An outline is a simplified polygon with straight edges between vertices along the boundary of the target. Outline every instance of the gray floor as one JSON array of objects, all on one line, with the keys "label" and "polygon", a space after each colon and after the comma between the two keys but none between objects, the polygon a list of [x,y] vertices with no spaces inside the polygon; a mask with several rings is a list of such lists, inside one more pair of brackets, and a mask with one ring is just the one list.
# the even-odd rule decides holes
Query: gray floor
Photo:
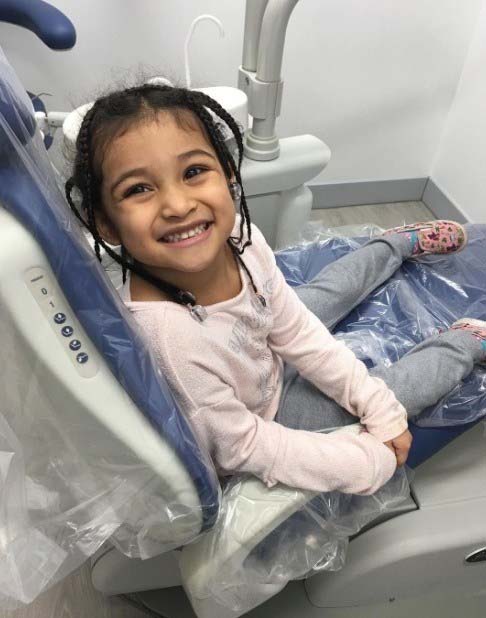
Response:
[{"label": "gray floor", "polygon": [[[118,599],[112,598],[107,599],[95,591],[91,584],[89,573],[89,565],[85,566],[56,586],[42,595],[31,606],[11,612],[0,611],[0,618],[141,618],[146,615]],[[406,223],[433,219],[434,217],[422,202],[398,203],[316,210],[311,214],[314,220],[322,220],[327,227],[338,227],[346,225],[372,223],[384,228],[392,227]]]},{"label": "gray floor", "polygon": [[435,218],[428,208],[421,202],[403,202],[397,203],[348,207],[327,209],[318,209],[313,211],[311,217],[314,220],[320,220],[328,227],[339,227],[352,224],[356,225],[370,223],[375,224],[385,229],[404,224],[407,224],[419,221],[427,221]]}]

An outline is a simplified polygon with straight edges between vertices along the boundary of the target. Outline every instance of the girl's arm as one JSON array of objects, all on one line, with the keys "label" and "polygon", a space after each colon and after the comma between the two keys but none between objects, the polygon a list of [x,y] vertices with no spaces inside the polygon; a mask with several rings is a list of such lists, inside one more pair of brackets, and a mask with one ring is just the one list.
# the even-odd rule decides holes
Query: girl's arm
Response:
[{"label": "girl's arm", "polygon": [[[345,493],[362,494],[373,494],[392,477],[396,467],[396,460],[391,450],[373,436],[365,431],[358,435],[344,432],[325,434],[290,429],[271,421],[267,421],[249,411],[234,395],[231,388],[220,383],[217,389],[220,394],[226,391],[227,397],[215,405],[200,409],[190,414],[191,423],[202,446],[207,448],[221,475],[233,474],[237,472],[254,474],[270,487],[280,482],[289,486],[320,492],[338,490]],[[215,379],[208,375],[203,379]]]},{"label": "girl's arm", "polygon": [[299,373],[327,395],[331,397],[351,413],[359,417],[370,433],[384,442],[393,439],[405,431],[408,425],[406,412],[393,393],[381,379],[370,376],[366,367],[343,342],[337,341],[315,315],[308,310],[285,280],[277,266],[272,251],[268,249],[267,256],[269,267],[273,273],[273,286],[270,304],[274,320],[269,342],[270,347],[286,361],[295,366]]},{"label": "girl's arm", "polygon": [[[239,472],[253,474],[270,486],[280,482],[289,486],[316,491],[330,491],[336,489],[342,492],[372,494],[390,478],[396,468],[396,460],[390,449],[366,431],[358,435],[347,433],[321,434],[290,429],[254,414],[246,406],[225,377],[225,362],[218,363],[218,357],[205,338],[197,338],[190,329],[174,329],[174,319],[155,319],[156,312],[148,312],[145,326],[151,338],[155,353],[178,401],[194,429],[201,446],[208,452],[221,475]],[[191,350],[195,354],[181,354],[181,350]],[[150,315],[155,321],[150,325]],[[188,326],[194,321],[189,317]]]}]

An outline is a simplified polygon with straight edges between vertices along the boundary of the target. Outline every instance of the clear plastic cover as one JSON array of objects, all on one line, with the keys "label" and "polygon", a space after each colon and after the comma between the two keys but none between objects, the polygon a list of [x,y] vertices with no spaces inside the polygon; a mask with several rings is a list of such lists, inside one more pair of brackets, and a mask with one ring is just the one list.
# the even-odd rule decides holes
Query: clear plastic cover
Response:
[{"label": "clear plastic cover", "polygon": [[[349,347],[370,367],[381,364],[390,365],[423,340],[448,328],[457,320],[466,317],[486,321],[486,224],[466,225],[468,241],[464,250],[452,255],[433,255],[406,261],[393,277],[377,289],[336,327],[334,335],[344,339]],[[319,221],[308,223],[302,234],[302,245],[280,252],[278,260],[288,282],[294,286],[308,281],[328,263],[355,249],[383,230],[377,226],[371,225],[327,229]],[[413,420],[420,427],[460,426],[477,421],[486,415],[486,368],[478,365],[470,375],[435,405],[425,410]]]},{"label": "clear plastic cover", "polygon": [[[279,500],[273,500],[272,492],[262,500],[255,500],[249,507],[247,497],[242,498],[246,480],[240,477],[235,477],[229,481],[224,490],[220,516],[214,528],[207,534],[211,542],[205,542],[203,556],[207,565],[214,561],[216,568],[210,570],[205,593],[217,603],[239,613],[249,611],[281,590],[289,581],[307,577],[319,570],[337,571],[344,566],[349,538],[356,534],[366,526],[376,522],[402,505],[409,495],[409,480],[413,472],[400,467],[388,483],[372,496],[361,496],[331,492],[312,497],[306,502],[298,490],[287,489],[284,499],[290,502],[305,502],[293,514],[278,525],[263,539],[254,545],[250,543],[243,552],[235,552],[228,560],[221,560],[220,556],[226,553],[227,538],[236,530],[242,548],[248,543],[246,539],[247,529],[259,525],[255,524],[268,516],[266,512],[277,508]],[[202,593],[199,589],[195,595],[190,585],[185,584],[190,597]]]}]

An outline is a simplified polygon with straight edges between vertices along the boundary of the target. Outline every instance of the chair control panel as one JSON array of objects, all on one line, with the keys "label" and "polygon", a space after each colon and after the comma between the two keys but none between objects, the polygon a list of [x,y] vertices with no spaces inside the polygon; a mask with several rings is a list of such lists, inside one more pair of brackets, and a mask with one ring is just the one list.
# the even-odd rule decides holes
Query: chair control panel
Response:
[{"label": "chair control panel", "polygon": [[63,300],[57,290],[57,286],[50,278],[45,270],[39,267],[35,267],[25,271],[24,280],[31,293],[50,324],[72,364],[81,376],[87,378],[93,377],[98,371],[98,366],[94,359],[93,347],[82,333],[80,324],[75,318],[71,310]]}]

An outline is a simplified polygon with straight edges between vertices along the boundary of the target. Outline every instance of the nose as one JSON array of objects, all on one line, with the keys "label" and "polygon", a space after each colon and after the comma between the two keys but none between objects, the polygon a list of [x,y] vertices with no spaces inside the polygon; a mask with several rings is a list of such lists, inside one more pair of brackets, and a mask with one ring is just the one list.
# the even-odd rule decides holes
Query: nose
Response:
[{"label": "nose", "polygon": [[197,206],[197,202],[191,194],[190,189],[182,184],[173,184],[170,186],[166,186],[163,191],[161,197],[161,202],[160,211],[163,217],[167,219],[175,218],[179,219],[183,219],[189,214],[195,210]]}]

